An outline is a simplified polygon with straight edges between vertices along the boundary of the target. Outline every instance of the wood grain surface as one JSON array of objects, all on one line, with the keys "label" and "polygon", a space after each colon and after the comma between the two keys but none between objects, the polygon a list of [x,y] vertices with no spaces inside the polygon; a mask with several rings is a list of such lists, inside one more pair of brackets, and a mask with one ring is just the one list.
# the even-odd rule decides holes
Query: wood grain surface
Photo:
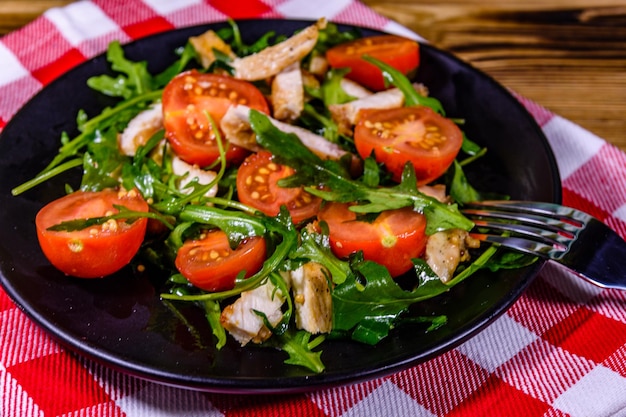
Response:
[{"label": "wood grain surface", "polygon": [[[448,50],[490,75],[505,86],[589,130],[626,151],[626,0],[466,0],[361,0],[378,12],[417,32],[437,47]],[[0,0],[0,35],[15,30],[37,17],[48,8],[67,4],[72,0]]]}]

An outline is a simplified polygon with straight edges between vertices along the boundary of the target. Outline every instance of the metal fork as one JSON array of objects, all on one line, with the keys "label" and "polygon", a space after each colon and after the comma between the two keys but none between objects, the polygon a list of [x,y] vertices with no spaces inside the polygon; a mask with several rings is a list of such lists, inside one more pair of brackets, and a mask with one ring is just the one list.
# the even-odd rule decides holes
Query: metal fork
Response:
[{"label": "metal fork", "polygon": [[626,290],[626,242],[615,232],[599,220],[579,210],[551,203],[522,201],[483,201],[466,204],[461,211],[476,224],[471,235],[480,240],[504,246],[512,249],[542,257],[556,262],[599,287]]}]

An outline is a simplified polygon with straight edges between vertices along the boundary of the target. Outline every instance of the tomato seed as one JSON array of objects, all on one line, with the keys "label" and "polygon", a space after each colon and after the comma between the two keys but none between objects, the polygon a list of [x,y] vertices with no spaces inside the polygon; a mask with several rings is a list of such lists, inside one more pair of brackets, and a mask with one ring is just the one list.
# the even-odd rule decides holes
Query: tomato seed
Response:
[{"label": "tomato seed", "polygon": [[105,231],[109,231],[116,232],[118,229],[118,224],[116,220],[114,219],[109,219],[103,224],[102,225],[102,230]]},{"label": "tomato seed", "polygon": [[256,191],[253,191],[251,194],[251,198],[257,200],[260,198],[260,194]]},{"label": "tomato seed", "polygon": [[83,250],[84,246],[82,241],[78,239],[75,239],[68,241],[68,247],[71,252],[75,253],[79,253]]},{"label": "tomato seed", "polygon": [[259,183],[265,183],[265,179],[264,177],[260,175],[256,175],[254,178],[255,181]]}]

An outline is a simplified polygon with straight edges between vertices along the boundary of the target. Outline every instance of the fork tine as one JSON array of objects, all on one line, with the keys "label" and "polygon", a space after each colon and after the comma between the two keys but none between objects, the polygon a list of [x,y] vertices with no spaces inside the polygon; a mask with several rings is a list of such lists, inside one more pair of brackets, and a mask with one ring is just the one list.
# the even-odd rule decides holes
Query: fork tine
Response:
[{"label": "fork tine", "polygon": [[[482,202],[469,203],[467,208],[462,210],[463,214],[473,220],[479,231],[471,234],[479,240],[494,243],[528,253],[550,258],[558,258],[568,251],[570,245],[584,226],[587,215],[576,210],[553,204],[545,203],[510,201],[486,201]],[[500,236],[481,232],[485,229],[500,232]]]},{"label": "fork tine", "polygon": [[520,238],[512,236],[507,236],[477,233],[471,233],[471,236],[483,242],[493,243],[513,249],[522,252],[533,255],[540,256],[544,258],[551,258],[554,251],[554,246],[526,238]]},{"label": "fork tine", "polygon": [[547,228],[543,229],[538,227],[529,226],[522,224],[517,224],[505,223],[498,221],[488,221],[476,219],[474,221],[475,226],[481,229],[485,228],[505,232],[510,232],[521,235],[546,244],[558,250],[567,251],[567,245],[574,235],[569,235],[565,236],[556,231]]},{"label": "fork tine", "polygon": [[472,202],[465,204],[469,207],[493,209],[501,210],[505,212],[524,213],[529,215],[546,217],[579,227],[583,227],[592,217],[584,212],[568,207],[552,203],[509,200],[500,201],[492,200],[490,201]]},{"label": "fork tine", "polygon": [[[482,241],[495,243],[519,251],[532,254],[552,260],[590,282],[603,288],[612,288],[626,290],[626,241],[603,222],[579,210],[550,203],[517,201],[485,201],[466,204],[462,212],[474,221],[476,227],[471,235]],[[498,231],[501,233],[483,233],[484,230]]]}]

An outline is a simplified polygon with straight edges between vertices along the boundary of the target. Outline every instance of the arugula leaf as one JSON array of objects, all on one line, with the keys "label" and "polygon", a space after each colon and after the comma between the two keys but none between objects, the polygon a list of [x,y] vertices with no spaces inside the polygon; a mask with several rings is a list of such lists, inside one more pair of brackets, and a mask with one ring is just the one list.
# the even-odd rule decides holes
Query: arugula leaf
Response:
[{"label": "arugula leaf", "polygon": [[338,284],[343,283],[352,272],[348,262],[340,260],[331,253],[329,239],[327,234],[313,233],[303,229],[300,234],[301,242],[297,249],[290,254],[290,259],[295,260],[302,258],[322,264],[329,270],[333,283]]},{"label": "arugula leaf", "polygon": [[466,177],[460,164],[455,160],[453,164],[453,178],[450,187],[450,194],[454,200],[462,204],[482,200],[480,193],[470,184]]},{"label": "arugula leaf", "polygon": [[[307,185],[307,191],[328,201],[349,202],[359,202],[360,204],[351,206],[351,210],[361,213],[371,213],[411,206],[417,211],[423,213],[427,218],[427,234],[452,228],[459,228],[470,231],[474,224],[459,212],[457,206],[445,204],[418,191],[413,166],[406,164],[401,184],[394,187],[386,188],[371,187],[362,182],[351,179],[345,167],[334,161],[321,159],[304,146],[296,136],[281,131],[273,125],[265,115],[252,109],[250,115],[250,123],[257,136],[257,142],[280,159],[282,163],[293,167],[298,171],[295,175],[297,181],[291,181],[290,184],[299,183]],[[318,189],[317,184],[324,184],[324,190]]]},{"label": "arugula leaf", "polygon": [[315,52],[323,56],[327,50],[336,45],[358,39],[362,37],[362,33],[356,28],[346,31],[340,31],[337,25],[331,22],[327,22],[326,27],[319,30],[318,39],[314,49]]},{"label": "arugula leaf", "polygon": [[320,373],[326,368],[321,360],[322,351],[316,352],[312,351],[326,338],[323,336],[318,336],[311,341],[311,333],[302,330],[298,331],[290,330],[280,335],[274,335],[279,341],[270,339],[269,345],[274,346],[286,352],[290,357],[284,362],[287,364],[305,367],[315,373]]},{"label": "arugula leaf", "polygon": [[275,31],[268,31],[260,37],[253,43],[249,45],[245,43],[242,38],[241,33],[237,24],[234,20],[229,18],[227,20],[229,27],[220,29],[216,32],[220,38],[226,42],[230,43],[231,48],[236,55],[241,57],[253,54],[285,39],[285,35],[277,36],[276,35]]},{"label": "arugula leaf", "polygon": [[325,105],[328,106],[336,104],[341,104],[355,100],[357,98],[348,94],[341,86],[341,82],[345,75],[350,72],[350,68],[341,68],[339,69],[332,69],[327,72],[323,83],[320,88],[321,90],[321,97]]},{"label": "arugula leaf", "polygon": [[363,59],[377,66],[382,72],[383,77],[386,83],[392,84],[402,91],[405,97],[405,106],[414,106],[421,105],[429,107],[438,113],[445,116],[445,111],[440,101],[435,98],[422,95],[414,88],[410,80],[403,74],[391,66],[377,59],[364,54]]},{"label": "arugula leaf", "polygon": [[95,90],[107,95],[114,97],[122,97],[127,99],[136,95],[143,94],[152,90],[153,82],[152,75],[147,71],[147,61],[135,62],[131,61],[125,58],[123,50],[119,41],[114,41],[109,44],[107,51],[107,59],[111,64],[112,69],[121,73],[115,77],[105,75],[90,77],[87,81],[88,86]]},{"label": "arugula leaf", "polygon": [[155,88],[162,88],[172,79],[186,68],[189,62],[198,59],[198,55],[195,49],[191,43],[187,42],[183,49],[177,49],[176,53],[180,55],[180,58],[159,74],[153,77],[153,84]]},{"label": "arugula leaf", "polygon": [[[367,343],[379,340],[386,335],[400,315],[412,304],[437,296],[449,290],[449,286],[443,284],[435,274],[419,274],[419,285],[412,291],[403,290],[392,278],[386,268],[376,263],[369,261],[365,261],[354,266],[364,279],[365,283],[361,283],[354,275],[349,276],[344,283],[335,287],[332,295],[333,301],[333,326],[336,331],[348,331],[356,329],[351,336],[357,340]],[[373,333],[378,336],[372,338]]]},{"label": "arugula leaf", "polygon": [[[273,218],[260,215],[253,222],[246,216],[241,217],[249,224],[242,227],[254,229],[261,224],[266,227],[264,236],[268,238],[275,235],[279,241],[271,254],[264,263],[260,271],[244,280],[237,280],[235,288],[223,292],[205,293],[194,295],[183,295],[168,293],[161,294],[162,299],[173,299],[183,301],[223,300],[240,294],[245,291],[255,288],[267,279],[269,275],[278,270],[288,257],[291,252],[297,247],[298,239],[298,234],[293,225],[285,208],[278,216]],[[185,209],[186,215],[190,222],[205,223],[213,222],[211,212],[216,213],[214,208],[207,206],[190,206]],[[235,231],[240,230],[234,214],[231,225]]]},{"label": "arugula leaf", "polygon": [[217,340],[216,347],[219,351],[226,343],[227,339],[226,332],[220,321],[221,311],[220,305],[217,301],[211,300],[206,300],[200,303],[203,308],[205,312],[205,316],[212,330],[213,335],[215,336]]},{"label": "arugula leaf", "polygon": [[189,205],[184,208],[179,217],[182,221],[189,222],[196,222],[215,226],[222,230],[228,235],[231,246],[236,247],[240,242],[246,238],[254,236],[263,236],[266,231],[266,226],[258,217],[235,211],[206,206]]}]

